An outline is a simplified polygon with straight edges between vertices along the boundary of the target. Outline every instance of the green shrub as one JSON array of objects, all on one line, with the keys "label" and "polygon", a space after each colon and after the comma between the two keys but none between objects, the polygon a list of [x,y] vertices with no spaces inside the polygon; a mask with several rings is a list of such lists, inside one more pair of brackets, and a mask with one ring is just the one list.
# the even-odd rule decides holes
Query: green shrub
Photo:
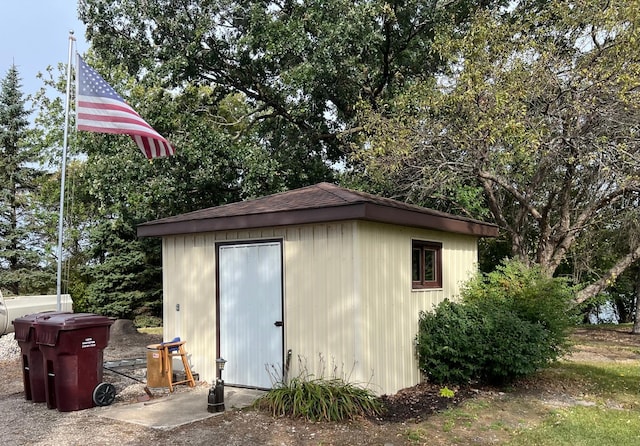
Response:
[{"label": "green shrub", "polygon": [[424,312],[420,313],[419,328],[417,338],[417,348],[420,370],[432,381],[438,383],[466,383],[477,378],[481,374],[482,364],[486,355],[485,346],[480,340],[484,337],[481,332],[482,324],[482,315],[476,306],[463,305],[447,301],[442,302],[433,312]]},{"label": "green shrub", "polygon": [[254,407],[270,411],[273,416],[286,416],[299,417],[311,421],[339,421],[351,419],[364,415],[376,415],[382,412],[382,403],[373,393],[366,389],[344,381],[338,378],[330,379],[310,379],[302,377],[291,378],[288,383],[280,383],[261,397],[254,403]]},{"label": "green shrub", "polygon": [[548,344],[555,352],[555,358],[563,353],[568,346],[568,334],[571,327],[578,321],[577,314],[573,304],[574,292],[565,279],[546,276],[537,264],[530,267],[517,260],[507,260],[497,267],[495,271],[487,274],[478,274],[464,286],[461,295],[464,302],[485,306],[498,307],[514,313],[521,319],[536,324],[540,324],[548,332]]},{"label": "green shrub", "polygon": [[533,373],[559,357],[568,347],[569,329],[574,321],[571,315],[571,290],[563,280],[544,277],[538,268],[528,268],[517,262],[508,262],[493,273],[472,279],[464,288],[462,303],[442,302],[433,312],[420,314],[419,331],[416,339],[419,364],[421,370],[432,382],[465,384],[474,381],[489,383],[504,383]]},{"label": "green shrub", "polygon": [[481,307],[485,315],[482,332],[483,336],[478,340],[485,345],[485,355],[479,377],[479,381],[495,384],[500,384],[532,374],[557,357],[557,352],[550,341],[549,332],[540,324],[521,319],[507,308],[501,307]]}]

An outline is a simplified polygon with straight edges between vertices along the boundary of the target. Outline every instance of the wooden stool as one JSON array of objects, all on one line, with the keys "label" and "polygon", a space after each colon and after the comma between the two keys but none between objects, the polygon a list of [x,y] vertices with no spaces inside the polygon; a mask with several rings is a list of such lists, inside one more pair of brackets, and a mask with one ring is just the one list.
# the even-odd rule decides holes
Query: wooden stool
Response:
[{"label": "wooden stool", "polygon": [[[161,370],[162,382],[168,385],[170,392],[173,392],[173,386],[179,384],[188,383],[189,387],[195,387],[195,382],[186,357],[187,353],[184,349],[184,345],[187,341],[179,341],[177,342],[171,342],[149,345],[147,349],[156,349],[160,351],[161,359]],[[183,365],[186,379],[183,380],[173,381],[173,373],[172,358],[180,355]]]}]

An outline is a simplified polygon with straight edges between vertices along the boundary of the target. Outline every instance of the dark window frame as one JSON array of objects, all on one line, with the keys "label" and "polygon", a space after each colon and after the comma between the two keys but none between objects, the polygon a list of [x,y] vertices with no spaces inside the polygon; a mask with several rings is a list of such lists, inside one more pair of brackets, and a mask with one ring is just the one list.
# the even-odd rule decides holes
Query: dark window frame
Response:
[{"label": "dark window frame", "polygon": [[[433,289],[442,288],[442,243],[430,241],[412,240],[411,261],[412,289],[416,290],[425,289]],[[425,271],[426,255],[433,256],[433,279],[425,278]],[[416,281],[416,266],[418,274]],[[417,260],[415,253],[419,253]],[[418,264],[416,265],[416,259]]]}]

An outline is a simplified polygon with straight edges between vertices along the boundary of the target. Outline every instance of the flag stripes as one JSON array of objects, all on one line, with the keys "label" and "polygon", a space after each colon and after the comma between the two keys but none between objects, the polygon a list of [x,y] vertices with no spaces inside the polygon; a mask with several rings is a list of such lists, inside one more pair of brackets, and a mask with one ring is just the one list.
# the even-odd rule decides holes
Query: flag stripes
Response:
[{"label": "flag stripes", "polygon": [[76,124],[78,130],[101,133],[124,134],[131,136],[145,156],[150,159],[160,157],[173,155],[175,151],[172,145],[149,125],[134,109],[127,104],[109,84],[78,55],[78,70],[76,94]]}]

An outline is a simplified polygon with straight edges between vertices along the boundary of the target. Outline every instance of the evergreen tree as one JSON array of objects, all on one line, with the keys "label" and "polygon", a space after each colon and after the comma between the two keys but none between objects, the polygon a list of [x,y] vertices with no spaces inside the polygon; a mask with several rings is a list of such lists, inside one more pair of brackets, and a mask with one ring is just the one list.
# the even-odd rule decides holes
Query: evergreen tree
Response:
[{"label": "evergreen tree", "polygon": [[16,66],[12,65],[1,83],[0,98],[0,288],[11,294],[26,294],[46,291],[50,283],[48,279],[50,275],[45,273],[40,261],[41,257],[37,247],[40,233],[33,195],[43,173],[35,167],[36,155],[35,150],[25,145],[29,130],[28,111],[26,107],[26,100],[22,94],[19,74]]}]

